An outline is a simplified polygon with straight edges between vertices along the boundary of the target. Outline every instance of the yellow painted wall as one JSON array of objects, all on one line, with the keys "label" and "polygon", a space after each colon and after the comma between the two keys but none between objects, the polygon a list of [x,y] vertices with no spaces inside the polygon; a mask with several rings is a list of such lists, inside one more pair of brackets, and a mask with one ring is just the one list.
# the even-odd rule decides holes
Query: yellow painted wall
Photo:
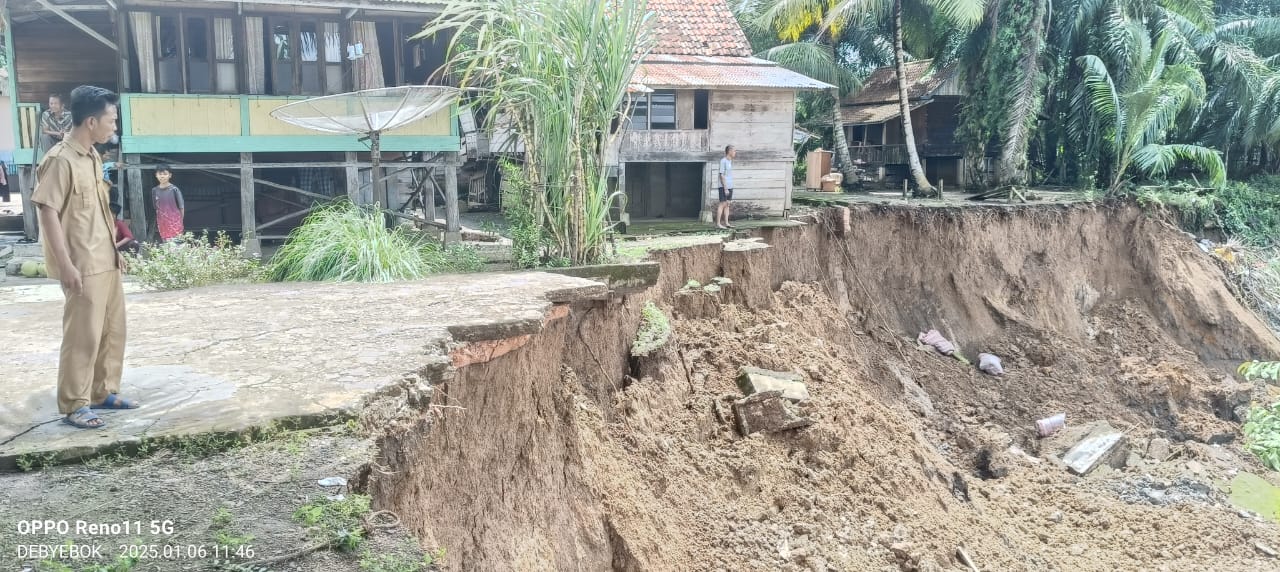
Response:
[{"label": "yellow painted wall", "polygon": [[169,97],[137,97],[130,100],[130,112],[131,134],[136,136],[240,136],[240,102],[238,98],[195,97],[176,95]]},{"label": "yellow painted wall", "polygon": [[[270,113],[282,105],[307,98],[218,96],[173,95],[161,96],[132,97],[130,101],[131,136],[240,136],[242,127],[241,102],[246,104],[250,135],[275,136],[314,136],[326,134],[294,126],[272,117]],[[446,109],[431,116],[399,129],[386,133],[390,135],[421,136],[450,135],[450,111]]]},{"label": "yellow painted wall", "polygon": [[[297,127],[271,117],[270,112],[285,104],[306,98],[249,98],[249,130],[252,135],[324,135],[321,133]],[[396,130],[386,132],[387,135],[418,136],[450,135],[449,110],[445,109],[433,115]]]}]

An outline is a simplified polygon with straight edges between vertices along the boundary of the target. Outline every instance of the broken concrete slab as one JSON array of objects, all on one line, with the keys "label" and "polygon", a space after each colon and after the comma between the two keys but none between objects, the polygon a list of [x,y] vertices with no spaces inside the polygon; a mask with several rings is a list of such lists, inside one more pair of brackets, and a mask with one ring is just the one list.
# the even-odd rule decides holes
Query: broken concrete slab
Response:
[{"label": "broken concrete slab", "polygon": [[1063,461],[1070,471],[1078,475],[1086,475],[1101,465],[1106,464],[1118,467],[1122,467],[1127,459],[1127,448],[1122,446],[1124,439],[1124,434],[1105,424],[1100,424],[1095,430],[1069,450],[1063,457]]},{"label": "broken concrete slab", "polygon": [[770,391],[779,391],[783,397],[794,402],[799,402],[809,399],[809,394],[800,374],[789,372],[779,372],[750,367],[741,367],[736,380],[741,391],[747,396]]},{"label": "broken concrete slab", "polygon": [[541,324],[567,316],[567,307],[553,305],[546,293],[599,286],[586,280],[546,273],[532,272],[441,276],[422,281],[381,284],[287,283],[214,287],[162,293],[125,294],[130,327],[122,392],[142,402],[140,410],[100,412],[109,425],[98,431],[77,430],[60,423],[54,394],[61,329],[61,295],[57,284],[0,289],[0,363],[5,364],[4,383],[0,383],[0,470],[12,470],[21,455],[54,455],[61,461],[135,445],[144,439],[180,437],[215,432],[237,433],[276,422],[302,426],[349,414],[382,388],[428,377],[427,369],[447,371],[451,361],[463,365],[492,359],[519,345],[457,340],[448,332],[456,325],[472,339],[508,334],[513,322]]},{"label": "broken concrete slab", "polygon": [[609,290],[618,295],[628,295],[645,291],[657,283],[662,266],[656,262],[641,262],[625,264],[613,264],[547,269],[546,272],[596,281],[606,285]]},{"label": "broken concrete slab", "polygon": [[734,402],[733,407],[739,432],[744,436],[759,432],[773,433],[801,428],[813,424],[812,419],[798,415],[792,410],[792,406],[781,391],[773,390],[754,394]]}]

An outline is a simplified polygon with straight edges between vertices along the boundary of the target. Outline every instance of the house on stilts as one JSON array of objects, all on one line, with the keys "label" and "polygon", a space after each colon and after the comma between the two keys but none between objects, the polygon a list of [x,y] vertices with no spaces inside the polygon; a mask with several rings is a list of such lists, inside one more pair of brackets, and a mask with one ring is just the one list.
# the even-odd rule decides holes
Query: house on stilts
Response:
[{"label": "house on stilts", "polygon": [[[907,88],[914,139],[926,176],[933,184],[956,188],[981,181],[989,170],[996,148],[989,146],[986,157],[966,159],[964,145],[956,137],[965,90],[960,81],[958,69],[953,66],[933,70],[931,59],[906,63]],[[892,187],[900,186],[909,176],[907,153],[902,130],[902,119],[896,71],[892,66],[874,70],[859,90],[844,99],[841,110],[852,161],[872,179]]]},{"label": "house on stilts", "polygon": [[[67,94],[80,83],[98,85],[121,93],[119,158],[125,166],[115,175],[112,201],[121,204],[136,236],[149,236],[154,208],[148,196],[157,164],[170,164],[186,198],[188,229],[226,230],[255,249],[261,241],[280,240],[299,223],[318,198],[346,196],[358,203],[372,203],[367,142],[358,137],[324,134],[291,126],[269,116],[280,105],[309,97],[399,85],[447,83],[436,72],[444,65],[449,38],[412,39],[440,9],[439,3],[418,0],[9,0],[4,9],[6,43],[11,60],[9,82],[19,184],[24,197],[30,197],[38,153],[39,117],[51,94]],[[383,205],[402,212],[433,202],[437,188],[456,207],[460,141],[455,107],[386,133],[381,141],[390,189]],[[27,207],[25,226],[28,237],[36,238],[35,211]],[[456,214],[448,224],[456,230]]]}]

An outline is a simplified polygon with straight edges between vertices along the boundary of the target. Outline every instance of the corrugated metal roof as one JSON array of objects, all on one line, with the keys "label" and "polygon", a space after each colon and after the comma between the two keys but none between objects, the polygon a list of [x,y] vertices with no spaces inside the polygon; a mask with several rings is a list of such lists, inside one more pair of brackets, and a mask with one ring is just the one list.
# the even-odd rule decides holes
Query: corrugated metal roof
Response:
[{"label": "corrugated metal roof", "polygon": [[757,58],[735,58],[731,57],[701,58],[698,63],[671,63],[651,57],[641,63],[632,81],[652,89],[709,88],[707,87],[811,90],[828,89],[832,86]]},{"label": "corrugated metal roof", "polygon": [[[876,124],[885,122],[900,116],[900,105],[895,103],[869,105],[847,106],[842,109],[842,118],[846,125]],[[913,103],[911,107],[913,111],[928,104],[928,101]]]}]

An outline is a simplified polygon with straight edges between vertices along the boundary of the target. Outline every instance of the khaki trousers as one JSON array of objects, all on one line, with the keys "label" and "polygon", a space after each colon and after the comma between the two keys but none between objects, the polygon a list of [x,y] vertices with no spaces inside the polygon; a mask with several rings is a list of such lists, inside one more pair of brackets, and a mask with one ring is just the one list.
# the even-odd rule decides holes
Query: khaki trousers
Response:
[{"label": "khaki trousers", "polygon": [[61,347],[58,378],[58,406],[61,414],[68,414],[84,406],[103,402],[109,394],[119,392],[123,365],[126,331],[125,305],[120,271],[114,270],[83,277],[83,292],[78,296],[64,290],[63,338]]}]

